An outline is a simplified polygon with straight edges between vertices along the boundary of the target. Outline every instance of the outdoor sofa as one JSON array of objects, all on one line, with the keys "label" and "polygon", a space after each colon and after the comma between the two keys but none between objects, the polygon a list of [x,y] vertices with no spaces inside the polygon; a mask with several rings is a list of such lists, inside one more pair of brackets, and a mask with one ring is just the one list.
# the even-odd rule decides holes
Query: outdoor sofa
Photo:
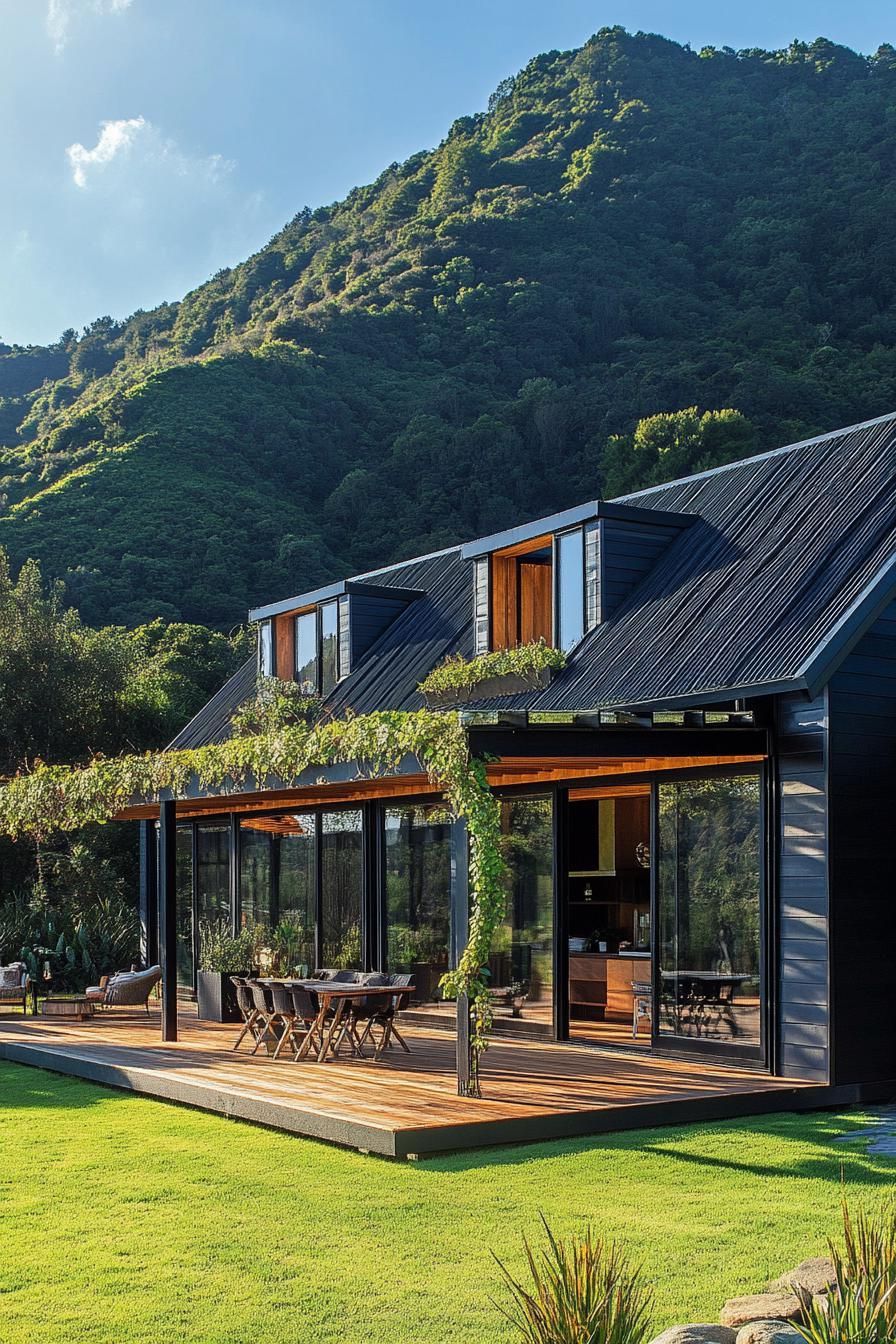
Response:
[{"label": "outdoor sofa", "polygon": [[26,1003],[29,981],[26,965],[22,962],[14,962],[7,966],[0,966],[0,1006],[21,1006],[24,1015],[26,1011]]},{"label": "outdoor sofa", "polygon": [[152,991],[162,978],[162,972],[159,964],[142,971],[120,971],[109,977],[103,977],[99,986],[88,987],[85,992],[87,999],[97,1007],[132,1007],[143,1006],[149,1014],[148,1000]]}]

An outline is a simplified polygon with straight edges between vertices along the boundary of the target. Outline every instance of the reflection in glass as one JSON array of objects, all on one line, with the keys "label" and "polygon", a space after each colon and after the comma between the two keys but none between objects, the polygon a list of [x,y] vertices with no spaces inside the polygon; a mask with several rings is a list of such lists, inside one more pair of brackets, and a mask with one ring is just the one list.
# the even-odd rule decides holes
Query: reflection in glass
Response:
[{"label": "reflection in glass", "polygon": [[557,581],[558,611],[558,641],[560,649],[569,650],[584,636],[584,570],[583,533],[581,529],[560,534],[556,539],[558,572]]},{"label": "reflection in glass", "polygon": [[278,819],[284,826],[277,841],[279,848],[278,860],[279,892],[278,922],[284,935],[289,941],[290,960],[295,966],[305,966],[313,970],[315,963],[314,939],[315,929],[316,875],[315,852],[315,819],[313,814],[292,814]]},{"label": "reflection in glass", "polygon": [[317,645],[317,612],[313,611],[297,616],[295,623],[295,678],[304,694],[315,695],[318,689]]},{"label": "reflection in glass", "polygon": [[178,827],[176,835],[176,950],[177,978],[178,984],[191,988],[194,984],[194,958],[192,892],[193,880],[192,865],[192,826]]},{"label": "reflection in glass", "polygon": [[322,910],[321,953],[324,967],[360,969],[361,963],[362,839],[360,810],[323,812],[321,819],[321,854]]},{"label": "reflection in glass", "polygon": [[261,623],[258,630],[258,651],[259,671],[262,676],[274,676],[273,639],[272,623],[268,620]]},{"label": "reflection in glass", "polygon": [[386,971],[413,974],[417,1001],[431,1001],[439,999],[438,983],[448,966],[450,931],[450,817],[443,806],[415,807],[386,808],[384,816],[387,944]]},{"label": "reflection in glass", "polygon": [[229,844],[229,827],[225,824],[197,826],[197,872],[196,879],[197,913],[200,922],[230,921]]},{"label": "reflection in glass", "polygon": [[659,1033],[759,1047],[760,1039],[760,953],[761,863],[760,784],[758,775],[672,782],[659,785],[659,843],[658,866],[660,1006]]},{"label": "reflection in glass", "polygon": [[337,602],[333,601],[323,604],[320,609],[321,625],[321,694],[325,696],[332,690],[338,679],[338,609]]},{"label": "reflection in glass", "polygon": [[501,800],[502,853],[508,869],[507,917],[495,934],[489,965],[492,989],[496,992],[495,1013],[503,1018],[516,1016],[549,1024],[552,1020],[553,906],[553,843],[551,798],[525,798]]},{"label": "reflection in glass", "polygon": [[240,847],[240,918],[242,926],[255,923],[270,924],[272,917],[272,838],[265,818],[241,822]]}]

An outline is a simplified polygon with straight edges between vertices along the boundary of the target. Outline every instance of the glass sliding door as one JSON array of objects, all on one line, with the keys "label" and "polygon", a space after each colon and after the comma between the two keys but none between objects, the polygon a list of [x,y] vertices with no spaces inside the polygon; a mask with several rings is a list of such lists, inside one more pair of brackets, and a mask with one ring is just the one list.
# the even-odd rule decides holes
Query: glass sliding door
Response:
[{"label": "glass sliding door", "polygon": [[762,1041],[762,961],[761,957],[763,870],[761,779],[759,773],[659,783],[658,790],[657,937],[659,1011],[654,1029],[657,1037],[697,1040],[709,1049],[728,1048],[737,1053],[760,1056]]},{"label": "glass sliding door", "polygon": [[417,1001],[431,1003],[440,1000],[439,981],[448,967],[450,936],[450,894],[451,840],[450,817],[443,806],[405,806],[384,809],[383,818],[385,866],[386,971],[413,974]]},{"label": "glass sliding door", "polygon": [[195,982],[193,911],[193,826],[178,826],[176,837],[176,960],[178,985],[192,990]]},{"label": "glass sliding door", "polygon": [[322,896],[321,923],[321,955],[324,967],[361,969],[362,853],[362,813],[358,810],[324,811],[321,816],[321,836],[320,853]]},{"label": "glass sliding door", "polygon": [[282,939],[288,944],[292,969],[305,967],[309,972],[315,968],[316,892],[316,821],[313,813],[299,813],[281,817],[282,828],[276,841],[277,851],[278,896],[277,919]]},{"label": "glass sliding door", "polygon": [[553,1021],[553,903],[554,899],[552,798],[548,797],[527,797],[501,800],[501,848],[508,871],[506,920],[495,933],[489,965],[491,987],[496,992],[495,1017],[539,1023],[549,1028]]}]

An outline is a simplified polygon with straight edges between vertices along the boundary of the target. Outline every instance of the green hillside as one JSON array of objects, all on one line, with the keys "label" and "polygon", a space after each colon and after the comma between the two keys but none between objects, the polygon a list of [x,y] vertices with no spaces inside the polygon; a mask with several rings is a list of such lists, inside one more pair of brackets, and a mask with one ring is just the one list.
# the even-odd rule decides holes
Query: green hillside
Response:
[{"label": "green hillside", "polygon": [[[50,349],[0,347],[0,439],[3,443],[1,536],[14,565],[35,554],[48,575],[63,576],[86,621],[137,624],[156,615],[229,627],[250,603],[515,522],[547,510],[891,410],[896,396],[896,50],[865,57],[822,40],[776,52],[693,51],[660,38],[608,28],[576,52],[541,55],[494,94],[487,112],[458,120],[438,148],[395,165],[341,203],[296,216],[261,252],[174,303],[117,324],[102,318],[79,338],[69,331]],[[633,429],[643,417],[690,407],[735,408],[745,417],[681,418]]]}]

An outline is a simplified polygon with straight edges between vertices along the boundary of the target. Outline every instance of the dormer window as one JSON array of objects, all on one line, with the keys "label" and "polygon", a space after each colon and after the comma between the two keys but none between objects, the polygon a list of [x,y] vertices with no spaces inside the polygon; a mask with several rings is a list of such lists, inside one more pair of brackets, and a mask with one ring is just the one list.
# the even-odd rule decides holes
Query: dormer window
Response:
[{"label": "dormer window", "polygon": [[541,535],[512,546],[498,549],[475,561],[475,637],[477,653],[514,647],[542,640],[547,644],[568,650],[581,640],[585,631],[586,549],[583,528],[576,528],[554,535]]},{"label": "dormer window", "polygon": [[473,562],[474,653],[479,654],[542,640],[568,653],[590,630],[613,617],[677,537],[695,522],[695,516],[597,501],[463,545],[461,557]]},{"label": "dormer window", "polygon": [[348,669],[341,666],[340,649],[340,606],[345,599],[324,602],[312,610],[295,616],[295,679],[305,694],[327,696]]},{"label": "dormer window", "polygon": [[283,601],[251,610],[248,619],[258,622],[259,673],[285,680],[294,679],[306,694],[326,696],[353,671],[357,663],[410,604],[424,596],[420,590],[369,582],[363,579],[349,579]]}]

